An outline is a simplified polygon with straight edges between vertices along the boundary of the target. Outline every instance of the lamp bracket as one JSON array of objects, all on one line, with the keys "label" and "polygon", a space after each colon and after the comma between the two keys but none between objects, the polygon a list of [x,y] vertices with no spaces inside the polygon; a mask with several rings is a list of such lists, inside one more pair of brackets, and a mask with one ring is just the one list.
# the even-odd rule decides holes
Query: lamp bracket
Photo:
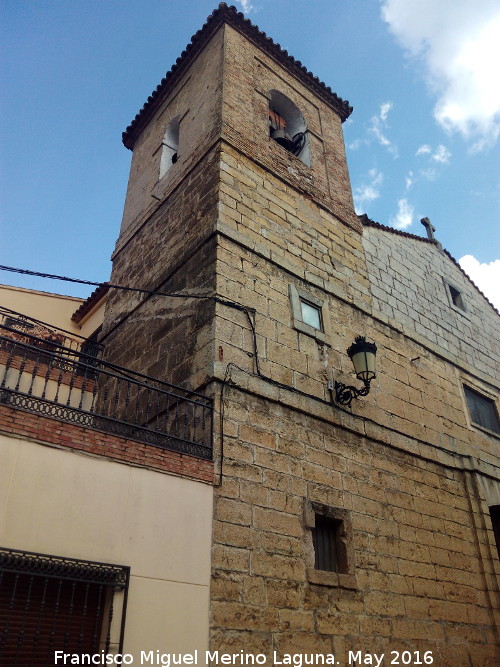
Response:
[{"label": "lamp bracket", "polygon": [[350,407],[352,400],[360,396],[366,396],[370,390],[370,380],[363,380],[364,385],[363,388],[359,389],[351,385],[346,385],[337,381],[328,381],[328,387],[332,396],[332,400],[335,400],[338,404]]}]

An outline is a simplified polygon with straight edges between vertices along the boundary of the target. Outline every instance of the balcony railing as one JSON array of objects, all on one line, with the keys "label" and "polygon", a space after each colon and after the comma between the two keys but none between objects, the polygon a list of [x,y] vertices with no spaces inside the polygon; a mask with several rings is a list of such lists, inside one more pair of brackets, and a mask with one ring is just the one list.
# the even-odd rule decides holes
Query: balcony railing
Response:
[{"label": "balcony railing", "polygon": [[63,342],[31,335],[26,331],[19,335],[19,331],[0,325],[0,354],[0,403],[60,420],[111,433],[159,447],[189,454],[201,458],[210,459],[212,454],[213,405],[211,399],[202,395],[138,373],[106,363],[83,351],[64,346]]},{"label": "balcony railing", "polygon": [[81,352],[96,358],[100,356],[103,346],[91,339],[85,338],[41,321],[4,307],[0,306],[0,335],[31,344],[36,339],[36,346],[51,351],[59,351],[62,355],[66,349]]}]

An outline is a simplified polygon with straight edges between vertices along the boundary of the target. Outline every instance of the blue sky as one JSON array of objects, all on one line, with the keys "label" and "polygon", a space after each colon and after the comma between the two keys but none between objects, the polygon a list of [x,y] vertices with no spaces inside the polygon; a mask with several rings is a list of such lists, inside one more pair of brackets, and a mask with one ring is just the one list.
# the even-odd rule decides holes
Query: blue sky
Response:
[{"label": "blue sky", "polygon": [[[496,0],[335,0],[246,0],[235,4],[246,16],[355,108],[344,129],[349,167],[357,211],[381,223],[423,236],[420,218],[428,216],[436,228],[436,236],[457,260],[470,255],[462,264],[485,293],[500,306],[499,202],[500,198],[500,81],[496,67],[500,59],[500,6]],[[111,255],[119,230],[131,154],[121,143],[121,134],[217,3],[213,1],[124,0],[1,0],[2,126],[0,205],[1,219],[0,264],[98,281],[109,279]],[[0,272],[0,283],[83,296],[90,294],[88,288]]]}]

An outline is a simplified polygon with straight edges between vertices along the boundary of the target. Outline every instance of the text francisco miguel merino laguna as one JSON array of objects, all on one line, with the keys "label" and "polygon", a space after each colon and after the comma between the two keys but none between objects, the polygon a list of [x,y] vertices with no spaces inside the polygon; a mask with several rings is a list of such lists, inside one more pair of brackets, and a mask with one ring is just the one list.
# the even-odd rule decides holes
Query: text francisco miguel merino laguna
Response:
[{"label": "text francisco miguel merino laguna", "polygon": [[[267,665],[267,657],[263,654],[247,654],[243,652],[229,654],[216,651],[195,651],[189,654],[169,653],[164,653],[152,651],[141,651],[137,659],[131,653],[107,653],[103,651],[95,654],[66,653],[62,651],[54,651],[54,665],[161,665],[165,667],[183,665]],[[340,665],[333,654],[298,653],[294,654],[285,653],[281,655],[274,651],[271,665],[291,665],[295,667],[302,667],[306,665]],[[362,664],[380,666],[384,658],[384,654],[364,653],[360,651],[349,651],[347,665]],[[426,660],[425,663],[420,662],[417,664],[432,664]]]}]

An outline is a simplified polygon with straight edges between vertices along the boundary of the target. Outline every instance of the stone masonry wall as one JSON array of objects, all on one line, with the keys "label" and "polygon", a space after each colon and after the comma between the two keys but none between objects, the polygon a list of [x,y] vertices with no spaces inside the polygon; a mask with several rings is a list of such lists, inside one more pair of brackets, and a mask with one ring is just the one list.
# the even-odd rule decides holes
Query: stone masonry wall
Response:
[{"label": "stone masonry wall", "polygon": [[[389,655],[390,651],[416,651],[431,651],[435,664],[444,667],[466,664],[482,667],[496,664],[495,629],[495,548],[491,530],[486,530],[487,516],[471,490],[472,475],[447,465],[432,462],[376,441],[370,432],[364,435],[328,421],[313,400],[296,398],[294,409],[285,404],[293,399],[283,391],[276,396],[269,385],[254,383],[248,386],[236,372],[231,379],[244,388],[229,387],[225,393],[224,450],[223,482],[217,494],[214,526],[211,647],[226,652],[264,653],[272,665],[273,653],[334,653],[340,664],[347,664],[348,650]],[[305,499],[348,511],[352,521],[352,544],[355,555],[355,586],[347,588],[316,584],[308,579],[310,535],[303,518]]]},{"label": "stone masonry wall", "polygon": [[[500,371],[499,328],[498,315],[450,258],[434,245],[372,227],[364,227],[363,244],[365,252],[374,307],[409,330],[416,332],[466,364],[486,378],[498,376]],[[465,311],[453,306],[446,283],[450,283],[462,293]]]},{"label": "stone masonry wall", "polygon": [[103,336],[106,360],[175,384],[191,383],[192,388],[199,387],[211,373],[212,343],[210,336],[214,307],[213,300],[189,299],[189,294],[212,296],[214,287],[215,241],[213,237],[217,210],[218,176],[218,153],[214,150],[205,157],[135,233],[122,248],[115,253],[111,283],[167,293],[183,293],[187,297],[150,296],[135,292],[110,290],[106,308]]},{"label": "stone masonry wall", "polygon": [[[221,29],[200,54],[189,70],[171,90],[154,116],[135,142],[120,236],[117,246],[119,249],[141,223],[153,213],[158,203],[188,177],[191,170],[220,135],[221,119],[222,65],[223,32]],[[159,178],[162,141],[169,123],[176,116],[180,117],[178,160],[163,177]]]},{"label": "stone masonry wall", "polygon": [[[355,229],[361,229],[354,210],[344,145],[341,120],[335,111],[316,97],[300,82],[284,72],[278,64],[231,27],[225,29],[224,58],[224,77],[222,119],[222,137],[237,146],[270,171],[281,176],[290,183],[300,188],[303,200],[314,199]],[[270,92],[275,88],[287,97],[299,108],[307,123],[309,141],[311,148],[311,167],[307,166],[299,159],[269,139],[269,126],[268,121]]]},{"label": "stone masonry wall", "polygon": [[[462,385],[468,375],[453,356],[441,358],[419,340],[407,338],[402,334],[404,323],[393,329],[388,317],[371,305],[359,236],[310,202],[305,206],[289,187],[226,147],[222,153],[217,286],[218,293],[256,310],[255,325],[261,370],[273,379],[328,400],[327,380],[335,378],[352,384],[352,365],[345,351],[356,335],[363,334],[378,344],[378,374],[369,399],[353,402],[352,412],[379,425],[405,433],[435,446],[470,456],[482,450],[489,464],[498,460],[496,439],[470,427]],[[216,346],[229,347],[223,358],[251,371],[254,367],[249,325],[244,315],[222,307],[218,311]],[[294,328],[289,291],[290,284],[324,302],[329,326],[323,342]]]},{"label": "stone masonry wall", "polygon": [[[216,465],[222,465],[222,484],[216,491],[213,557],[211,646],[218,651],[264,653],[271,663],[274,653],[332,653],[347,665],[348,652],[432,651],[435,665],[452,666],[462,663],[480,666],[496,664],[495,626],[498,622],[498,565],[486,498],[478,481],[497,476],[498,456],[496,439],[469,427],[461,384],[461,368],[450,358],[436,354],[372,305],[360,236],[307,197],[301,197],[297,187],[223,144],[217,263],[217,293],[255,310],[256,356],[248,316],[219,304],[215,324],[216,376],[230,380],[224,390],[223,448]],[[348,513],[352,521],[355,585],[320,585],[309,577],[311,534],[304,518],[306,502],[317,502]],[[360,332],[378,345],[378,375],[369,396],[354,402],[350,411],[332,405],[327,386],[328,378],[354,382],[346,348]],[[322,301],[329,324],[322,341],[295,328],[290,297],[290,284]]]}]

